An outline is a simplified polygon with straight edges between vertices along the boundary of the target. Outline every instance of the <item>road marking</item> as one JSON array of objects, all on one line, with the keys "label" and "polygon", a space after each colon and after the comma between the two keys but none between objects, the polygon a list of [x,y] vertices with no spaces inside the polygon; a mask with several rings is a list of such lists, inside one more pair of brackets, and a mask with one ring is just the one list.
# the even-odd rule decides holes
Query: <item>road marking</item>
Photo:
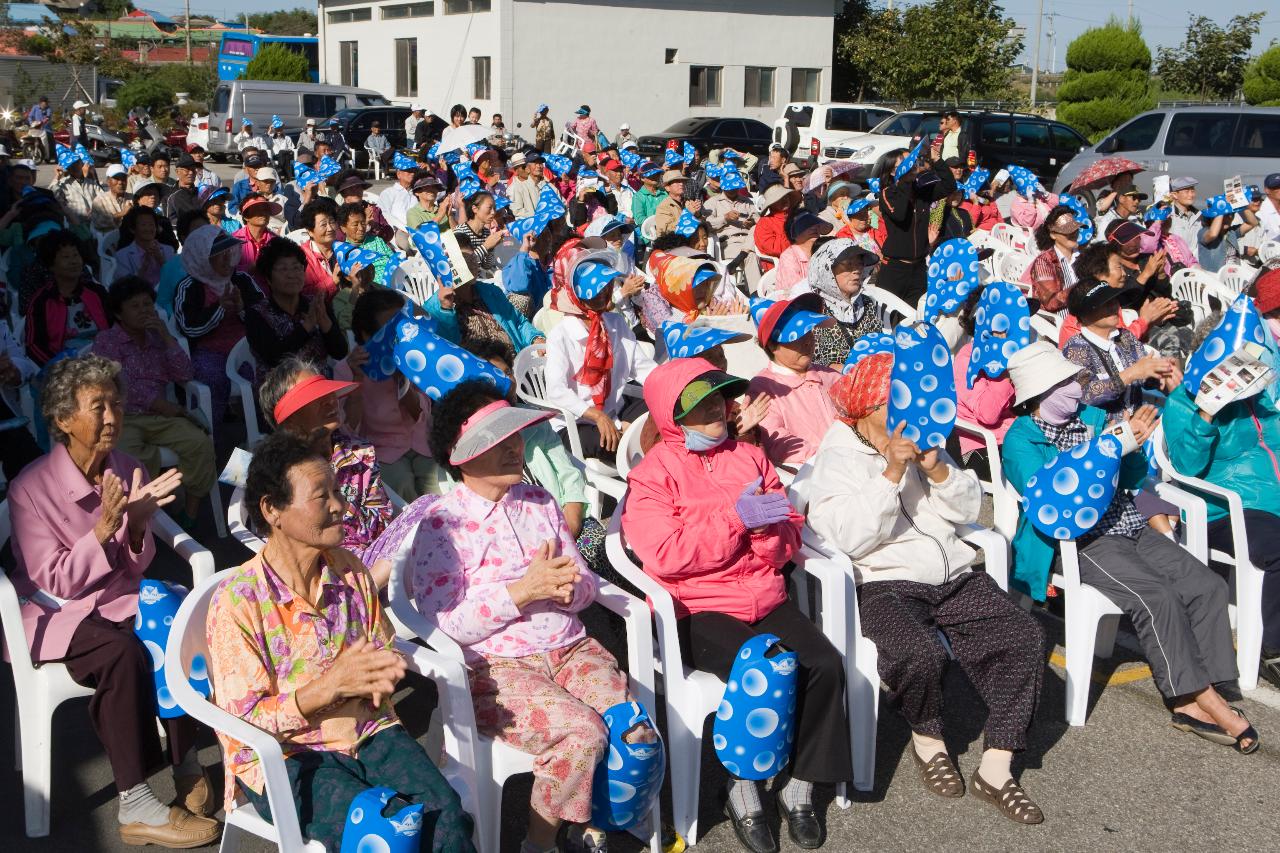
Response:
[{"label": "road marking", "polygon": [[[1141,664],[1139,665],[1131,665],[1112,672],[1109,676],[1101,674],[1095,668],[1091,674],[1091,681],[1103,686],[1114,685],[1121,685],[1149,678],[1152,674],[1148,665]],[[1056,651],[1050,655],[1049,662],[1058,667],[1065,669],[1066,665],[1065,657]]]}]

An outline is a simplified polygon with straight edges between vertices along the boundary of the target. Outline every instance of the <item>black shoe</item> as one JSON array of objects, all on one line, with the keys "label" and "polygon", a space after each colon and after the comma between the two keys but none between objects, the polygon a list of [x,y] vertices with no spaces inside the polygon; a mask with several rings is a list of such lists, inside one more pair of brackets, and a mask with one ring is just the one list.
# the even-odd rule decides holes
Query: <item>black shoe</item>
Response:
[{"label": "black shoe", "polygon": [[1280,690],[1280,651],[1264,649],[1262,653],[1260,661],[1259,674],[1276,688]]},{"label": "black shoe", "polygon": [[825,842],[825,831],[812,804],[802,805],[789,810],[783,802],[780,790],[775,796],[775,803],[782,820],[786,823],[791,841],[801,849],[817,849],[822,847]]},{"label": "black shoe", "polygon": [[726,798],[723,809],[725,814],[730,820],[740,844],[752,853],[777,853],[779,848],[772,834],[765,821],[764,813],[753,814],[740,818],[736,814]]}]

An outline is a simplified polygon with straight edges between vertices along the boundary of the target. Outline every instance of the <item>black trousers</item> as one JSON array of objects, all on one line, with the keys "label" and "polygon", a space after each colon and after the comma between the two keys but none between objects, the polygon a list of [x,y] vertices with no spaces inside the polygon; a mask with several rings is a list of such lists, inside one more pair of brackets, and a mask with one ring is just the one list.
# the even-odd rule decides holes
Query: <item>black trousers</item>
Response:
[{"label": "black trousers", "polygon": [[[1244,517],[1250,560],[1264,572],[1262,595],[1263,641],[1264,649],[1280,653],[1280,517],[1261,510],[1244,509]],[[1208,543],[1212,549],[1233,552],[1233,538],[1229,516],[1208,524]]]},{"label": "black trousers", "polygon": [[844,708],[845,684],[843,659],[816,625],[791,602],[786,601],[757,622],[749,624],[726,614],[711,612],[696,613],[682,620],[679,627],[684,657],[693,667],[711,672],[727,680],[738,652],[745,641],[758,634],[775,634],[784,645],[797,654],[799,661],[799,695],[796,712],[796,738],[790,772],[795,778],[810,782],[833,784],[853,780],[847,715]]},{"label": "black trousers", "polygon": [[[599,431],[593,423],[580,421],[577,426],[584,456],[588,458],[596,458],[613,465],[617,451],[604,449],[601,444]],[[647,406],[641,397],[626,397],[623,407],[615,419],[621,421],[630,423],[647,411]],[[567,434],[562,431],[561,437],[566,450],[570,450]]]},{"label": "black trousers", "polygon": [[[133,619],[114,622],[92,613],[77,626],[62,662],[75,682],[96,690],[88,705],[91,723],[108,756],[117,790],[124,792],[144,781],[162,762],[164,757],[155,721],[157,710],[151,656],[133,632]],[[177,764],[195,742],[196,722],[186,715],[163,720],[167,730],[171,764]]]},{"label": "black trousers", "polygon": [[883,258],[876,275],[874,285],[892,293],[914,308],[927,290],[927,259],[907,260],[888,258]]},{"label": "black trousers", "polygon": [[955,657],[989,709],[984,732],[984,747],[1017,751],[1026,747],[1026,735],[1039,699],[1045,662],[1043,629],[1034,617],[1020,609],[985,573],[969,571],[942,586],[902,580],[864,582],[857,590],[862,633],[878,647],[878,673],[889,690],[891,701],[899,707],[913,732],[942,739],[943,675],[949,656],[937,632],[944,633]]},{"label": "black trousers", "polygon": [[[27,427],[18,428],[0,431],[0,465],[8,482],[12,482],[27,464],[43,454]],[[0,420],[8,420],[16,415],[4,400],[0,398]]]}]

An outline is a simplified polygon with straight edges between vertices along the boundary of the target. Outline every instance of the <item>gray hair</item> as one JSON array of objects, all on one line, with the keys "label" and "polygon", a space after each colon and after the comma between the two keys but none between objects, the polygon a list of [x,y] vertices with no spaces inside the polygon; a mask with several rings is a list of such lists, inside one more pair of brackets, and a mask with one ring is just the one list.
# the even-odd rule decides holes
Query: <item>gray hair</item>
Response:
[{"label": "gray hair", "polygon": [[112,387],[122,392],[123,388],[119,375],[121,366],[113,360],[92,354],[57,361],[48,368],[41,396],[41,410],[51,436],[56,442],[67,445],[70,437],[57,426],[57,421],[75,415],[79,409],[79,392],[81,388]]},{"label": "gray hair", "polygon": [[296,384],[298,376],[304,374],[324,375],[316,361],[295,355],[291,355],[285,358],[265,376],[259,389],[258,396],[263,416],[271,427],[278,426],[274,417],[274,410],[280,399]]}]

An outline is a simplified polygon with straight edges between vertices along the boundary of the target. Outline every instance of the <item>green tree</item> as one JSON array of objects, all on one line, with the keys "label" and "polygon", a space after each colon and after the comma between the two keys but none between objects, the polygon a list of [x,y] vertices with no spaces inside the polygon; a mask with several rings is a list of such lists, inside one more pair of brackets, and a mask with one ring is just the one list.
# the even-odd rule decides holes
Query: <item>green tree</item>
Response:
[{"label": "green tree", "polygon": [[119,112],[125,113],[136,107],[144,107],[150,114],[160,116],[164,110],[175,102],[174,90],[158,80],[149,77],[139,76],[127,82],[116,91],[116,107]]},{"label": "green tree", "polygon": [[953,101],[977,98],[999,98],[1009,93],[1013,63],[1021,50],[1021,38],[1009,38],[1013,23],[995,0],[934,0],[928,3],[896,10],[882,9],[851,3],[846,9],[836,35],[836,55],[844,78],[861,94],[872,90],[888,100],[907,105],[917,100],[938,98]]},{"label": "green tree", "polygon": [[130,12],[134,11],[134,4],[129,0],[96,0],[94,6],[101,17],[106,20],[115,20],[125,16]]},{"label": "green tree", "polygon": [[242,76],[243,79],[283,81],[286,82],[307,82],[310,78],[310,69],[306,57],[279,44],[268,44],[260,50],[254,58],[248,63]]},{"label": "green tree", "polygon": [[1154,106],[1150,93],[1151,54],[1137,26],[1129,26],[1113,17],[1106,25],[1086,30],[1069,45],[1066,54],[1067,70],[1059,87],[1057,117],[1095,141],[1129,118]]},{"label": "green tree", "polygon": [[318,30],[317,16],[313,9],[295,8],[288,11],[279,11],[251,14],[248,20],[251,27],[270,34],[299,36],[307,34],[316,34]]},{"label": "green tree", "polygon": [[1199,94],[1200,103],[1211,99],[1231,99],[1241,90],[1248,55],[1252,47],[1252,39],[1266,13],[1258,12],[1233,17],[1224,29],[1205,16],[1193,14],[1182,45],[1174,48],[1161,47],[1158,52],[1157,71],[1165,87]]},{"label": "green tree", "polygon": [[1280,44],[1275,44],[1246,66],[1244,74],[1243,89],[1244,97],[1249,104],[1259,106],[1280,106]]}]

